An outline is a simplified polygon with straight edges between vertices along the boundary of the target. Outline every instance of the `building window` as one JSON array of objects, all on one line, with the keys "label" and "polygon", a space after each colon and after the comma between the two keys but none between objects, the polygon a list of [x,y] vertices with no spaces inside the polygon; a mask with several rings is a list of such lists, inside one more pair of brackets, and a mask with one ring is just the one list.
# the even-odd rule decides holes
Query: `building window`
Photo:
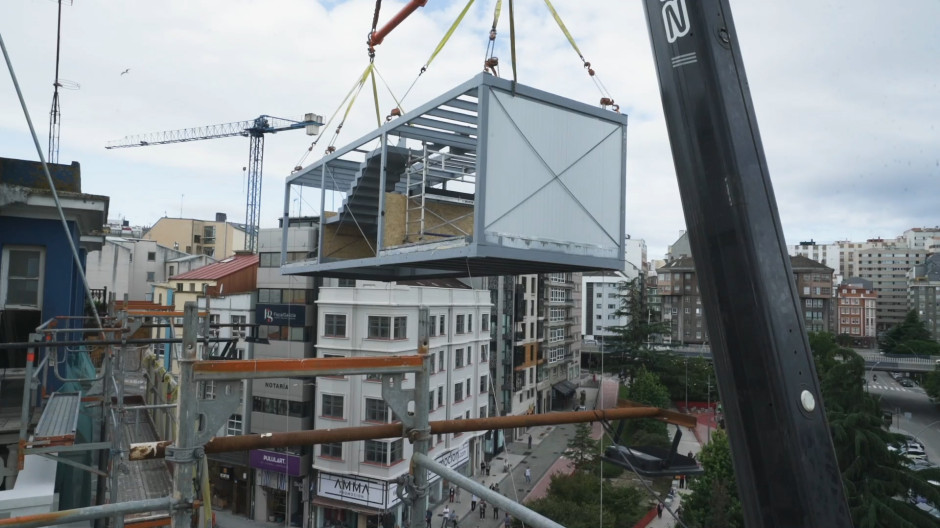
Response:
[{"label": "building window", "polygon": [[338,442],[334,443],[326,443],[320,445],[320,455],[321,457],[337,459],[342,461],[342,442]]},{"label": "building window", "polygon": [[346,337],[346,314],[325,314],[324,319],[324,336],[329,337]]},{"label": "building window", "polygon": [[[558,288],[549,288],[550,298],[550,302],[565,302],[566,298],[566,293],[564,289]],[[600,297],[602,294],[599,293],[598,296]]]},{"label": "building window", "polygon": [[467,333],[471,333],[473,329],[473,314],[467,314]]},{"label": "building window", "polygon": [[464,366],[464,349],[455,349],[455,368],[460,368]]},{"label": "building window", "polygon": [[455,334],[465,334],[465,316],[461,314],[456,316],[456,323]]},{"label": "building window", "polygon": [[243,422],[241,414],[232,414],[227,422],[226,431],[226,436],[235,436],[243,434]]},{"label": "building window", "polygon": [[364,453],[365,461],[382,464],[386,464],[386,455],[387,451],[385,442],[371,440],[366,440],[364,447],[365,455]]},{"label": "building window", "polygon": [[480,350],[480,363],[484,363],[488,361],[488,354],[487,345],[481,345]]},{"label": "building window", "polygon": [[341,395],[322,394],[322,411],[321,415],[324,417],[343,419],[343,411],[344,397]]},{"label": "building window", "polygon": [[388,423],[388,407],[385,401],[381,399],[370,398],[366,398],[365,421]]},{"label": "building window", "polygon": [[157,261],[156,260],[156,252],[148,252],[147,255],[147,260],[151,262]]},{"label": "building window", "polygon": [[403,439],[399,439],[389,443],[390,453],[390,457],[389,464],[395,464],[403,459]]},{"label": "building window", "polygon": [[175,267],[171,265],[171,266],[168,267],[168,275],[172,277],[175,273]]},{"label": "building window", "polygon": [[438,354],[438,371],[442,371],[445,370],[444,357],[444,352],[442,349]]},{"label": "building window", "polygon": [[464,386],[463,381],[454,385],[454,402],[456,403],[462,401],[464,398]]},{"label": "building window", "polygon": [[437,320],[437,316],[429,316],[429,336],[433,337],[438,335]]},{"label": "building window", "polygon": [[444,394],[443,386],[437,388],[437,403],[438,407],[439,407],[443,406]]},{"label": "building window", "polygon": [[482,394],[487,392],[488,378],[486,375],[484,375],[480,377],[480,389],[479,393]]},{"label": "building window", "polygon": [[151,272],[146,272],[146,282],[154,282],[155,280],[155,272],[149,271]]},{"label": "building window", "polygon": [[5,247],[2,254],[2,263],[0,263],[0,306],[7,308],[18,308],[41,309],[42,305],[44,273],[44,262],[45,252],[44,248],[32,247]]},{"label": "building window", "polygon": [[446,328],[446,316],[442,314],[442,315],[439,316],[439,330],[438,335],[442,336],[446,336],[447,335]]},{"label": "building window", "polygon": [[244,325],[248,324],[247,323],[247,316],[243,315],[231,315],[231,323],[233,324],[232,331],[232,335],[241,338],[246,338],[246,330]]},{"label": "building window", "polygon": [[338,287],[355,287],[356,283],[355,279],[347,279],[341,278],[339,279],[338,280]]},{"label": "building window", "polygon": [[489,330],[489,314],[482,314],[481,317],[481,331],[485,331],[484,332]]},{"label": "building window", "polygon": [[563,341],[565,337],[565,328],[558,328],[556,329],[550,329],[549,342],[553,343]]},{"label": "building window", "polygon": [[368,316],[368,338],[373,339],[406,339],[406,324],[407,318],[403,316],[398,317],[378,316]]}]

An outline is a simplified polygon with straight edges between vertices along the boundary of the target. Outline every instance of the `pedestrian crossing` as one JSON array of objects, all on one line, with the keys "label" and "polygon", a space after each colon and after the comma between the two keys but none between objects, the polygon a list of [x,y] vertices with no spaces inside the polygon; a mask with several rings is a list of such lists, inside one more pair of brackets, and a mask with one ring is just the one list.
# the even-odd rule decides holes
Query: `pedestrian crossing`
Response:
[{"label": "pedestrian crossing", "polygon": [[909,388],[904,387],[895,385],[887,385],[876,383],[871,383],[870,386],[871,389],[887,391],[912,392]]}]

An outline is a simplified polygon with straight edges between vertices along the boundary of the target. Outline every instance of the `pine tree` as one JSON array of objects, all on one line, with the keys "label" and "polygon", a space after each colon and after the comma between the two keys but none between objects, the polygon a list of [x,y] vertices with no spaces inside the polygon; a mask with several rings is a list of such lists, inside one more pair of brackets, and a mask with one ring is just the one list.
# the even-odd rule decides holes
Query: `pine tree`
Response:
[{"label": "pine tree", "polygon": [[598,452],[598,444],[591,436],[591,426],[587,423],[578,423],[575,427],[575,434],[568,443],[568,448],[570,452],[575,468],[579,470],[586,470],[590,468]]}]

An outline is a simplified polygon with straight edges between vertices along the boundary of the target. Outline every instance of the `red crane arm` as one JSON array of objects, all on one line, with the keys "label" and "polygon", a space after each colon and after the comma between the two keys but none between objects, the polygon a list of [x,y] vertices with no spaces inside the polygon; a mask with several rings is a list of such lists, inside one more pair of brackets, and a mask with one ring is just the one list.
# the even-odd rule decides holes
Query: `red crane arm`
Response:
[{"label": "red crane arm", "polygon": [[368,42],[370,50],[375,46],[381,44],[386,36],[410,15],[419,8],[425,6],[428,0],[411,0],[406,6],[381,28],[375,31],[370,34]]}]

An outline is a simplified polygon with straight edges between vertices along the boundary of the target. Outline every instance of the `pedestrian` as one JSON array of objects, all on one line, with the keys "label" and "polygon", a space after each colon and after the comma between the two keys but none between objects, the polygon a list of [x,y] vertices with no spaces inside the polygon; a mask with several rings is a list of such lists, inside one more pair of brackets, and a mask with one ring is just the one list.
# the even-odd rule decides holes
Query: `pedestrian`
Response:
[{"label": "pedestrian", "polygon": [[450,511],[449,506],[445,505],[445,507],[442,513],[443,520],[442,523],[442,528],[446,528],[447,524],[450,519]]},{"label": "pedestrian", "polygon": [[450,519],[452,528],[457,528],[457,515],[455,510],[450,511]]},{"label": "pedestrian", "polygon": [[528,449],[531,450],[532,448],[532,437],[530,433],[528,436]]},{"label": "pedestrian", "polygon": [[685,487],[685,475],[679,475],[679,487],[680,489],[684,489]]},{"label": "pedestrian", "polygon": [[657,506],[657,512],[658,518],[662,518],[664,507],[662,503],[658,503]]},{"label": "pedestrian", "polygon": [[527,483],[531,483],[531,472],[530,468],[526,468],[524,475],[526,484]]},{"label": "pedestrian", "polygon": [[485,470],[486,476],[490,476],[491,472],[491,466],[490,462],[486,462],[485,465]]},{"label": "pedestrian", "polygon": [[504,524],[504,528],[511,528],[511,519],[508,512],[506,512],[504,517],[503,524]]},{"label": "pedestrian", "polygon": [[471,500],[471,511],[475,511],[478,500],[478,497],[474,494],[473,493]]},{"label": "pedestrian", "polygon": [[432,512],[430,509],[426,509],[426,528],[431,528],[432,518]]},{"label": "pedestrian", "polygon": [[482,460],[481,460],[480,464],[480,468],[481,474],[482,476],[485,472],[486,468],[486,462]]},{"label": "pedestrian", "polygon": [[451,485],[449,488],[449,502],[453,504],[455,497],[455,490],[454,486]]},{"label": "pedestrian", "polygon": [[485,501],[481,501],[479,507],[479,518],[481,519],[485,519],[485,515],[486,505]]},{"label": "pedestrian", "polygon": [[690,450],[688,454],[688,456],[689,458],[694,460],[695,458],[695,454]]},{"label": "pedestrian", "polygon": [[460,503],[461,488],[457,486],[456,491],[456,502],[459,503]]},{"label": "pedestrian", "polygon": [[499,517],[499,509],[498,507],[495,503],[492,505],[493,509],[493,517],[494,519],[498,519]]}]

